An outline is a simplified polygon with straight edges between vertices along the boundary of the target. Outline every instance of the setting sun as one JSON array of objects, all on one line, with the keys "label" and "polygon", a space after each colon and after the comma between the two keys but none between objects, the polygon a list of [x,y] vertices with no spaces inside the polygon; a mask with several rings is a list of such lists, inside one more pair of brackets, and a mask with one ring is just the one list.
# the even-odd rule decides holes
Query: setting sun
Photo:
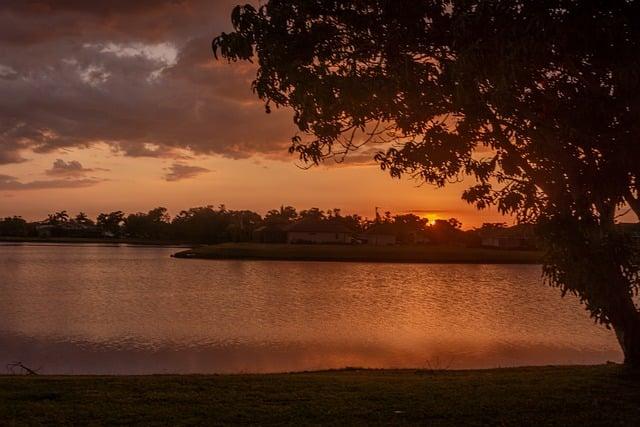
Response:
[{"label": "setting sun", "polygon": [[419,218],[427,219],[429,222],[429,224],[434,224],[436,220],[441,219],[445,219],[436,213],[424,213],[417,216],[421,217]]}]

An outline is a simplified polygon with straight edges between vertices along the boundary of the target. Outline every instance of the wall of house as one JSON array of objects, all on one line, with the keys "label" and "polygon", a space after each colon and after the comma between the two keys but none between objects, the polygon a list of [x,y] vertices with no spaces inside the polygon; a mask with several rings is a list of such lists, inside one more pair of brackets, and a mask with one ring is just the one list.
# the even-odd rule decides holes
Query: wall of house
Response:
[{"label": "wall of house", "polygon": [[287,232],[287,242],[290,243],[350,243],[350,236],[346,233],[310,232]]},{"label": "wall of house", "polygon": [[396,237],[392,235],[382,235],[370,234],[366,236],[366,243],[369,245],[383,246],[388,245],[396,245]]},{"label": "wall of house", "polygon": [[509,249],[515,249],[524,248],[528,247],[528,243],[527,239],[518,238],[500,237],[486,237],[482,239],[482,246],[487,247],[491,247]]}]

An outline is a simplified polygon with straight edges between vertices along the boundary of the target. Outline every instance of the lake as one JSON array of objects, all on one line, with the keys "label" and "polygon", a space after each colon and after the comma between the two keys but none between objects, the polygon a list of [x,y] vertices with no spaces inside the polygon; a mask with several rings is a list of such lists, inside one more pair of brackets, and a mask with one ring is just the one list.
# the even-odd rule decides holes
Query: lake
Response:
[{"label": "lake", "polygon": [[176,248],[84,245],[5,245],[0,245],[0,370],[13,360],[51,374],[115,374],[276,372],[348,367],[455,369],[557,364],[589,364],[623,360],[613,333],[592,321],[574,296],[560,297],[560,292],[543,284],[539,265],[389,264],[301,262],[182,260],[169,258]]}]

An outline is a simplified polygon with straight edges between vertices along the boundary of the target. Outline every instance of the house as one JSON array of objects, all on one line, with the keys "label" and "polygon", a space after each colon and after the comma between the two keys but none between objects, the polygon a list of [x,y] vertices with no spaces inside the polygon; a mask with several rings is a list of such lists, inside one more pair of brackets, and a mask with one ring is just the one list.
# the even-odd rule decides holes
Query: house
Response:
[{"label": "house", "polygon": [[292,223],[286,227],[287,239],[287,243],[308,243],[315,244],[320,243],[327,244],[348,244],[352,242],[352,230],[340,222],[328,220],[318,220],[305,219]]},{"label": "house", "polygon": [[483,247],[505,249],[534,249],[536,246],[532,227],[525,224],[509,227],[492,228],[480,231],[481,245]]},{"label": "house", "polygon": [[397,242],[397,236],[393,228],[392,224],[384,223],[375,223],[368,228],[365,232],[359,235],[359,239],[365,244],[370,245],[380,246],[395,245]]},{"label": "house", "polygon": [[255,229],[252,234],[252,241],[259,243],[287,243],[287,236],[286,225],[278,224],[267,224],[262,226]]}]

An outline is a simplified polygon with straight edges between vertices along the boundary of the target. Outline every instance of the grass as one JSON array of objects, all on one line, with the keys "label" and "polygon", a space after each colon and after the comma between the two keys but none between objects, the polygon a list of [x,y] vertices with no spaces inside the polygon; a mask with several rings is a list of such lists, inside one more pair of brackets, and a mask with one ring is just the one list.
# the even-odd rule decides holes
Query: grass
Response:
[{"label": "grass", "polygon": [[315,424],[383,424],[444,425],[636,425],[640,419],[640,373],[626,371],[621,367],[608,365],[585,367],[549,367],[437,372],[421,371],[351,370],[288,374],[200,376],[84,377],[44,377],[8,376],[0,377],[0,425],[64,424],[68,425],[105,424],[182,425],[193,424]]},{"label": "grass", "polygon": [[541,262],[541,253],[536,251],[502,250],[433,245],[383,246],[353,245],[302,245],[280,244],[227,243],[201,247],[176,253],[177,258],[229,259],[291,260],[308,261],[342,261],[367,262],[444,263],[526,264],[536,264]]}]

